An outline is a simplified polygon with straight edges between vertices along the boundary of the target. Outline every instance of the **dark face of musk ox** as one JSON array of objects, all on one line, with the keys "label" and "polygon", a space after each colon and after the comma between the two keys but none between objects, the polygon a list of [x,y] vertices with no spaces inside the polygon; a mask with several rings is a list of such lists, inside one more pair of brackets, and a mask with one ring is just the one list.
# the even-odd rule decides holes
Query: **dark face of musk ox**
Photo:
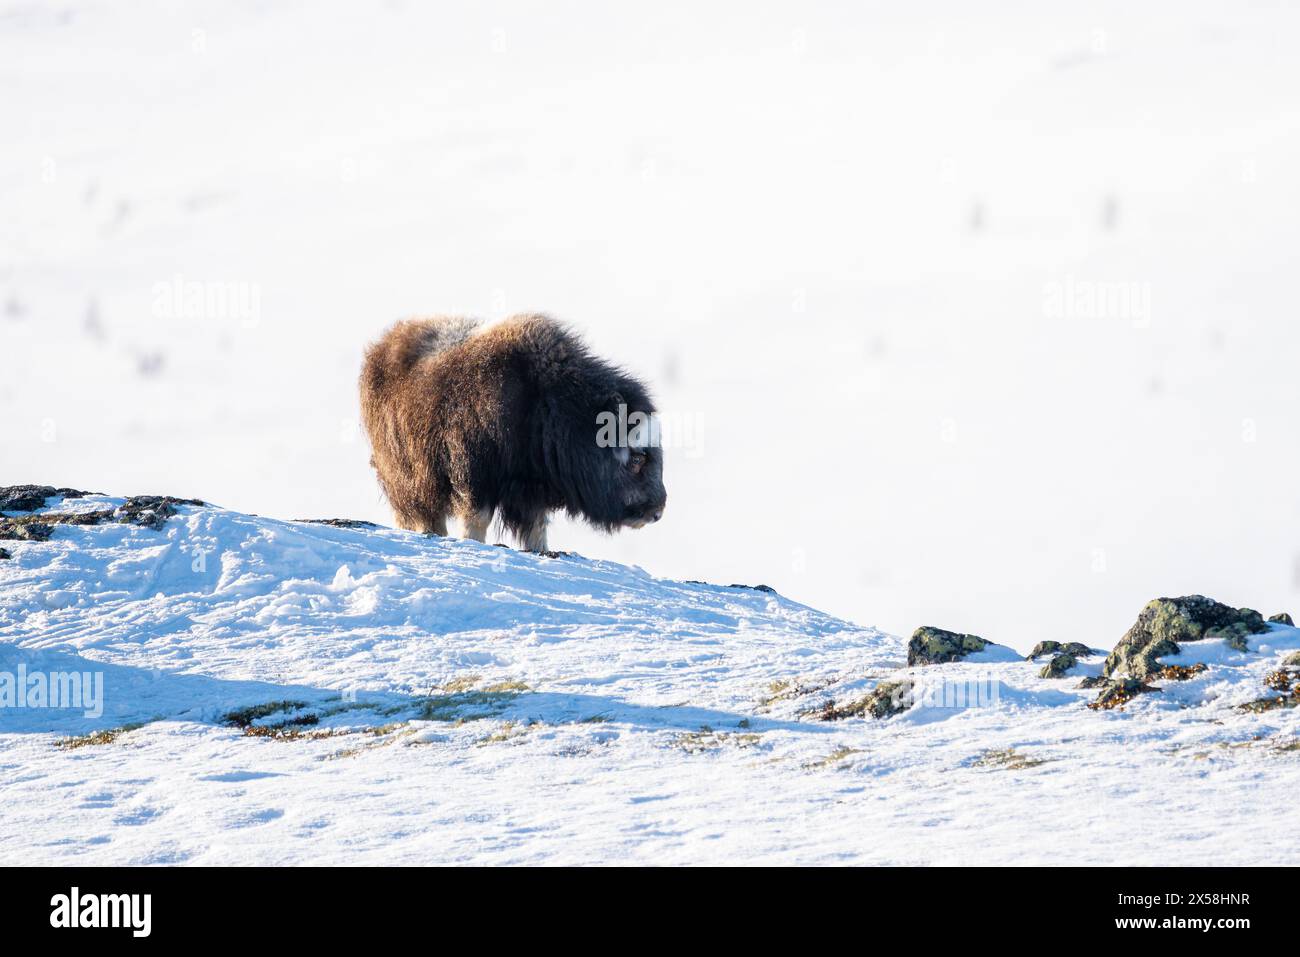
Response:
[{"label": "dark face of musk ox", "polygon": [[[601,493],[578,510],[589,522],[610,531],[625,527],[642,528],[661,519],[668,498],[663,482],[663,459],[653,407],[640,393],[631,408],[621,393],[615,393],[595,418],[593,454],[589,459],[591,474]],[[638,383],[627,381],[622,384],[631,392],[642,393]]]},{"label": "dark face of musk ox", "polygon": [[653,411],[630,411],[620,394],[615,394],[613,403],[617,411],[598,416],[597,444],[613,452],[610,483],[615,492],[617,507],[621,508],[621,524],[631,528],[641,528],[662,518],[669,495],[663,487],[663,450],[659,443],[659,428]]}]

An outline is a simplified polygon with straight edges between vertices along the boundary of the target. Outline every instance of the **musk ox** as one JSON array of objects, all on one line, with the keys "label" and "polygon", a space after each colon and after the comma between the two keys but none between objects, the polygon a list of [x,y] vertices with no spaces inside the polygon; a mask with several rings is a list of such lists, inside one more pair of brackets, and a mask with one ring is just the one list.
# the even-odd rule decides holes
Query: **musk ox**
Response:
[{"label": "musk ox", "polygon": [[371,462],[400,527],[445,536],[448,516],[459,518],[465,536],[483,542],[494,516],[530,551],[545,551],[548,513],[561,509],[607,532],[658,521],[666,505],[661,452],[652,418],[655,408],[644,385],[631,375],[592,355],[577,336],[549,317],[524,314],[487,327],[469,319],[444,317],[399,321],[367,350],[360,385],[363,419],[373,451]]}]

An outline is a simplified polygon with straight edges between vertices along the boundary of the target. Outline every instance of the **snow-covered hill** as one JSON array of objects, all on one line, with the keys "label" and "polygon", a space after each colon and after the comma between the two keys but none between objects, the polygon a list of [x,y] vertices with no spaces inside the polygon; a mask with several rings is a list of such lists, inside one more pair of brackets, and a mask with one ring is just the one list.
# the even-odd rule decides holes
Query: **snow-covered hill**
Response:
[{"label": "snow-covered hill", "polygon": [[[1209,666],[1113,710],[1086,708],[1098,693],[1076,685],[1102,670],[1101,654],[1082,657],[1063,679],[995,644],[958,662],[907,668],[907,640],[835,619],[764,588],[663,580],[631,567],[571,555],[552,558],[372,526],[281,521],[175,501],[72,495],[6,513],[0,583],[0,711],[0,842],[7,863],[831,863],[1300,863],[1293,807],[1300,771],[1300,721],[1295,707],[1240,708],[1273,697],[1281,660],[1300,647],[1300,631],[1275,622],[1246,638],[1244,652],[1215,639],[1188,642],[1171,662]],[[75,673],[85,677],[78,708],[35,707],[14,697]],[[858,707],[882,681],[913,681],[902,712],[878,719]],[[1108,651],[1129,622],[1092,643]]]}]

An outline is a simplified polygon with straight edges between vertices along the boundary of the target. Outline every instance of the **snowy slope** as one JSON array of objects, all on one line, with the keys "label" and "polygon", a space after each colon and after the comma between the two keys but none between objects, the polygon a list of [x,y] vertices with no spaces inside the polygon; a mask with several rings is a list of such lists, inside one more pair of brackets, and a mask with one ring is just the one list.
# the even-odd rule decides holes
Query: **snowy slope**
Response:
[{"label": "snowy slope", "polygon": [[[1209,660],[1205,674],[1134,701],[1123,711],[1090,711],[1076,680],[1041,680],[1036,664],[990,648],[983,661],[912,669],[925,682],[961,683],[993,692],[960,708],[933,701],[887,719],[818,720],[823,703],[851,701],[906,664],[905,639],[858,627],[761,589],[660,580],[634,567],[570,556],[550,558],[382,528],[350,528],[272,520],[212,507],[185,506],[159,530],[123,524],[59,525],[48,542],[5,541],[13,558],[0,561],[0,673],[102,672],[104,713],[13,707],[0,709],[0,842],[7,863],[708,863],[1300,862],[1292,807],[1300,772],[1297,709],[1245,714],[1232,706],[1261,696],[1263,675],[1300,644],[1300,631],[1276,625],[1241,654],[1212,641],[1186,645],[1179,661]],[[96,496],[48,503],[46,511],[98,510],[124,501]],[[1096,673],[1101,658],[1091,658],[1075,674]]]}]

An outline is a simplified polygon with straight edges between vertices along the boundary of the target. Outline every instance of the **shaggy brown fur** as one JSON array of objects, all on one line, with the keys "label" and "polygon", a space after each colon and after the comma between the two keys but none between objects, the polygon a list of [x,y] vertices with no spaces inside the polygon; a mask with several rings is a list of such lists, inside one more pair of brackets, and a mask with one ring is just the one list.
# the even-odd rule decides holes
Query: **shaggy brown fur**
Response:
[{"label": "shaggy brown fur", "polygon": [[401,527],[445,536],[448,516],[460,518],[468,535],[482,542],[493,514],[532,551],[545,550],[547,513],[560,508],[607,531],[658,521],[665,505],[661,448],[638,437],[636,447],[602,447],[597,440],[600,413],[653,415],[655,408],[641,382],[591,354],[576,336],[546,316],[525,314],[485,328],[468,319],[445,317],[397,322],[367,352],[361,378],[362,415],[373,448],[372,464]]}]

